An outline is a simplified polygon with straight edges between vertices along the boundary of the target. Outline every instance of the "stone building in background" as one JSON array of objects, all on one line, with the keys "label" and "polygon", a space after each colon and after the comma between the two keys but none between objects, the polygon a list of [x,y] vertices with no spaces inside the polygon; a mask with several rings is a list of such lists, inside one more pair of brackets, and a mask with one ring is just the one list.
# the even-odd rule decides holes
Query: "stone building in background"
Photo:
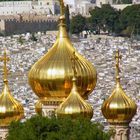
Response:
[{"label": "stone building in background", "polygon": [[[26,14],[35,15],[40,15],[55,16],[60,14],[60,11],[59,0],[29,0],[27,1],[4,1],[0,2],[0,16],[3,15],[22,15]],[[103,3],[104,4],[111,4],[114,8],[121,9],[125,8],[127,6],[132,4],[136,4],[140,3],[140,0],[64,0],[64,4],[69,6],[70,11],[71,15],[81,14],[85,16],[89,16],[89,10],[94,8],[96,6],[101,7]]]}]

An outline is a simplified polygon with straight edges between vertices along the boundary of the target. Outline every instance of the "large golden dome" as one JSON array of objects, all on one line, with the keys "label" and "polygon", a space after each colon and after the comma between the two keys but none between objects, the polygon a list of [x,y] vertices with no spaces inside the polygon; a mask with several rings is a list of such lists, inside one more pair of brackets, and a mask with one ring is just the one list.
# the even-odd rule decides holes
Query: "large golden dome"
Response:
[{"label": "large golden dome", "polygon": [[120,84],[119,69],[119,60],[120,56],[119,55],[119,51],[117,51],[116,56],[117,63],[116,64],[116,85],[110,97],[103,103],[102,108],[102,112],[105,117],[108,121],[110,123],[127,123],[131,121],[133,117],[136,113],[136,109],[137,107],[134,101],[127,96],[124,92]]},{"label": "large golden dome", "polygon": [[21,104],[14,99],[9,90],[8,87],[7,73],[6,62],[9,59],[6,56],[6,51],[4,54],[4,58],[1,58],[1,60],[4,60],[4,87],[2,91],[2,94],[0,96],[0,126],[8,126],[12,121],[16,121],[21,119],[24,115],[24,110]]},{"label": "large golden dome", "polygon": [[91,106],[85,101],[84,100],[79,94],[78,91],[76,84],[76,79],[74,76],[72,80],[73,82],[73,84],[72,89],[69,95],[64,102],[61,103],[59,107],[58,107],[56,111],[57,117],[61,117],[70,116],[73,118],[75,118],[81,116],[86,117],[91,119],[93,115],[93,110]]},{"label": "large golden dome", "polygon": [[76,69],[78,74],[77,77],[77,84],[78,90],[80,94],[82,97],[87,98],[88,94],[92,92],[96,85],[96,81],[97,79],[96,75],[96,71],[92,64],[84,58],[76,51],[72,45],[67,33],[66,29],[66,25],[64,23],[65,18],[63,13],[63,1],[61,1],[61,13],[60,20],[58,37],[57,37],[56,41],[53,46],[49,51],[47,54],[46,54],[34,64],[29,72],[29,83],[34,91],[38,97],[42,98],[46,97],[51,100],[55,100],[58,98],[64,98],[68,96],[70,92],[72,85],[72,80],[71,82],[72,76],[72,64],[71,60],[74,50],[78,59],[76,62]]}]

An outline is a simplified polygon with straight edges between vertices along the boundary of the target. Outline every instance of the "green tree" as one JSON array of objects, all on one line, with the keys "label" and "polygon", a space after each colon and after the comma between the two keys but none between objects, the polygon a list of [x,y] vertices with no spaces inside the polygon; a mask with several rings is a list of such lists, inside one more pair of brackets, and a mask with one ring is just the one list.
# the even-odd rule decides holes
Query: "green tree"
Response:
[{"label": "green tree", "polygon": [[67,26],[67,30],[69,33],[70,25],[70,16],[69,7],[70,6],[66,5],[65,10],[65,21]]},{"label": "green tree", "polygon": [[101,30],[110,32],[114,32],[115,30],[115,24],[117,21],[119,17],[119,11],[118,11],[112,7],[108,4],[105,4],[104,6],[103,4],[101,8],[97,7],[94,7],[96,8],[90,11],[91,16],[90,20],[93,26],[95,26],[96,31],[98,31],[100,33]]},{"label": "green tree", "polygon": [[70,30],[72,34],[73,33],[78,34],[84,30],[86,23],[86,18],[84,17],[80,14],[77,15],[72,17],[71,22]]},{"label": "green tree", "polygon": [[88,21],[89,21],[90,26],[90,30],[95,31],[98,33],[100,33],[100,31],[102,28],[101,19],[102,21],[102,15],[101,17],[102,14],[100,9],[102,9],[98,7],[94,7],[96,8],[90,11],[91,16]]},{"label": "green tree", "polygon": [[135,34],[140,34],[140,4],[136,5],[129,6],[122,10],[120,17],[120,20],[123,27],[123,33],[128,35],[131,36],[132,32]]},{"label": "green tree", "polygon": [[84,118],[79,118],[75,120],[74,120],[70,118],[58,118],[60,119],[54,118],[47,118],[39,116],[35,116],[37,117],[33,117],[25,122],[24,123],[16,122],[11,123],[9,130],[9,134],[7,138],[7,140],[109,140],[110,136],[110,133],[105,133],[103,130],[103,126],[97,123],[93,123],[88,120]]}]

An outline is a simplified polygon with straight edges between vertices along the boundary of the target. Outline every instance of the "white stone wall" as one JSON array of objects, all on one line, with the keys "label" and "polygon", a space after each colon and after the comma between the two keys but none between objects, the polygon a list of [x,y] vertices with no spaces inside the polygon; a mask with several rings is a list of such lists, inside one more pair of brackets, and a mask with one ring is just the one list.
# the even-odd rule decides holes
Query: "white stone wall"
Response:
[{"label": "white stone wall", "polygon": [[12,15],[16,14],[29,13],[32,8],[32,2],[30,1],[6,1],[4,2],[0,2],[0,15]]},{"label": "white stone wall", "polygon": [[111,6],[119,10],[122,10],[128,6],[131,6],[133,4],[112,4]]},{"label": "white stone wall", "polygon": [[76,10],[76,0],[64,0],[65,5],[69,5],[69,9],[71,14],[74,14]]},{"label": "white stone wall", "polygon": [[140,0],[133,0],[133,4],[140,4]]},{"label": "white stone wall", "polygon": [[96,5],[87,0],[74,0],[68,1],[70,0],[64,0],[65,5],[69,4],[67,5],[69,5],[70,13],[72,13],[74,15],[79,13],[83,15],[84,16],[88,16],[89,14],[89,9],[96,7],[94,6]]},{"label": "white stone wall", "polygon": [[6,140],[6,138],[8,134],[8,128],[6,127],[0,127],[0,140]]},{"label": "white stone wall", "polygon": [[[47,15],[51,15],[51,14],[55,15],[59,13],[59,1],[57,0],[44,0],[32,1],[28,0],[30,1],[10,1],[0,2],[0,15],[9,15],[26,14],[30,14]],[[65,5],[68,4],[69,6],[70,12],[73,16],[74,15],[79,13],[85,16],[88,16],[89,14],[89,9],[93,8],[96,6],[101,7],[102,4],[106,4],[110,3],[113,7],[117,9],[124,9],[125,7],[131,5],[125,4],[114,4],[112,5],[112,0],[96,0],[96,3],[94,4],[92,3],[88,0],[64,0]],[[135,4],[140,3],[140,0],[133,0],[133,4]]]},{"label": "white stone wall", "polygon": [[0,20],[0,32],[4,31],[5,29],[5,24],[4,20]]},{"label": "white stone wall", "polygon": [[95,9],[93,8],[97,5],[86,2],[83,2],[83,4],[82,2],[80,7],[81,9],[80,13],[85,16],[89,16],[90,15],[89,12],[90,9]]},{"label": "white stone wall", "polygon": [[38,11],[39,11],[43,14],[51,14],[55,15],[57,10],[59,10],[59,2],[56,0],[38,0],[38,4],[37,7]]},{"label": "white stone wall", "polygon": [[10,1],[0,2],[0,15],[7,15],[28,14],[56,14],[56,11],[59,11],[59,4],[57,0],[39,0],[37,1]]}]

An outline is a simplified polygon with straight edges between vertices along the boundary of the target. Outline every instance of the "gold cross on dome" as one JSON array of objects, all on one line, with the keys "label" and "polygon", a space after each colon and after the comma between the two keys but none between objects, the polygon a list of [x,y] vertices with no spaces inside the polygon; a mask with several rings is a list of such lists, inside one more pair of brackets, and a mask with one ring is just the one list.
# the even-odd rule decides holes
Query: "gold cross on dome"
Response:
[{"label": "gold cross on dome", "polygon": [[11,60],[9,59],[11,58],[7,57],[6,48],[4,51],[4,56],[2,57],[0,57],[0,60],[4,62],[3,70],[4,72],[4,79],[7,79],[8,72],[7,67],[7,61]]},{"label": "gold cross on dome", "polygon": [[119,64],[120,64],[120,60],[122,57],[120,54],[119,50],[117,50],[116,53],[115,57],[116,61],[116,79],[117,79],[121,78],[119,76],[120,69]]},{"label": "gold cross on dome", "polygon": [[73,53],[73,57],[71,58],[73,71],[74,71],[74,75],[75,77],[77,73],[75,68],[76,64],[76,60],[78,60],[78,58],[75,54],[75,50]]}]

